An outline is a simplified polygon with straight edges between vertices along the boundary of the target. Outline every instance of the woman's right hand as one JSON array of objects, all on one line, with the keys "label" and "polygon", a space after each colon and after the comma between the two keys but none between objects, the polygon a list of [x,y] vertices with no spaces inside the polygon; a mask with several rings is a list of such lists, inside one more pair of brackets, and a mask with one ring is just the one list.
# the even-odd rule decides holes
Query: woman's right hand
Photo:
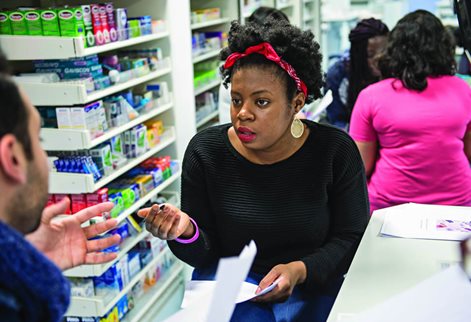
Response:
[{"label": "woman's right hand", "polygon": [[164,240],[173,240],[180,237],[186,239],[191,238],[195,233],[195,229],[189,218],[189,216],[173,205],[167,204],[163,204],[159,205],[155,204],[148,208],[144,208],[138,211],[137,215],[145,219],[146,230],[150,232],[154,236]]}]

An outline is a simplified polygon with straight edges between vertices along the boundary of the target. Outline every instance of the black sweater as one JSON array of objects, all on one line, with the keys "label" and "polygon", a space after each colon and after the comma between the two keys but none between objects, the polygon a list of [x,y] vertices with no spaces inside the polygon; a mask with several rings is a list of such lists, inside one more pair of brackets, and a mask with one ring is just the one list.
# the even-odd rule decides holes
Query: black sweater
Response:
[{"label": "black sweater", "polygon": [[198,223],[201,235],[193,244],[181,244],[173,241],[168,243],[175,255],[192,266],[203,268],[215,264],[220,257],[236,256],[251,239],[255,240],[258,251],[252,269],[253,273],[266,274],[274,265],[299,260],[304,262],[307,268],[306,288],[313,290],[337,278],[346,271],[367,224],[369,214],[366,181],[362,160],[355,144],[345,132],[332,127],[304,120],[310,130],[310,134],[303,146],[289,158],[271,165],[260,165],[252,163],[239,154],[230,143],[227,132],[230,124],[212,127],[200,132],[190,141],[184,157],[182,173],[182,210]]}]

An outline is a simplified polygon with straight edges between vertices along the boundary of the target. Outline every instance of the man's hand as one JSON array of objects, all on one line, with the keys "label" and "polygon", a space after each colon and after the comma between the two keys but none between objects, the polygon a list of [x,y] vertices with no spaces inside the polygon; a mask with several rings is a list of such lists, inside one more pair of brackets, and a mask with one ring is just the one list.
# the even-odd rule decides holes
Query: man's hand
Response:
[{"label": "man's hand", "polygon": [[116,258],[117,254],[113,253],[104,253],[100,251],[120,242],[120,237],[117,235],[101,239],[93,240],[87,240],[116,227],[117,223],[116,219],[109,219],[104,222],[92,225],[82,228],[81,225],[93,217],[98,216],[104,212],[109,212],[113,207],[113,203],[108,202],[89,207],[67,217],[55,220],[53,218],[64,213],[70,202],[68,198],[64,198],[59,202],[44,209],[42,214],[40,227],[35,231],[26,236],[27,240],[52,261],[62,270],[65,270],[83,264],[97,264],[110,261]]}]

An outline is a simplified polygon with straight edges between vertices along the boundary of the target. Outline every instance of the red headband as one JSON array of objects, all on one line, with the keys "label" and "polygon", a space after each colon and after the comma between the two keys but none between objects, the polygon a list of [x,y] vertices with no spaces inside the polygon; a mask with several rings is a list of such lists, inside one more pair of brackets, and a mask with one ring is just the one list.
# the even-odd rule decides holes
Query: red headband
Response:
[{"label": "red headband", "polygon": [[291,78],[295,81],[298,91],[302,92],[307,98],[307,89],[306,85],[297,75],[294,69],[290,64],[283,60],[278,55],[271,45],[267,42],[264,42],[257,45],[253,46],[247,48],[244,53],[240,53],[236,52],[232,53],[227,59],[223,67],[227,69],[233,66],[237,60],[254,53],[260,54],[264,56],[268,59],[274,62],[287,72]]}]

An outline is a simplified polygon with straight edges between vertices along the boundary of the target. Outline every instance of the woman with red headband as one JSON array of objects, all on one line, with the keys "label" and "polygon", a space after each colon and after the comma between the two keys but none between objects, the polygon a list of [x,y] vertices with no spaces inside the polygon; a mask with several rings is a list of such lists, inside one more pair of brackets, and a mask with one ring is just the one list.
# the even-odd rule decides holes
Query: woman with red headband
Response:
[{"label": "woman with red headband", "polygon": [[319,97],[323,82],[319,46],[310,31],[302,31],[286,22],[270,20],[263,26],[232,24],[229,35],[229,46],[221,51],[221,58],[226,61],[222,68],[224,83],[231,83],[231,123],[212,127],[198,133],[190,142],[183,161],[182,187],[182,211],[170,205],[140,210],[140,215],[146,218],[147,229],[155,236],[166,240],[175,255],[195,268],[193,276],[196,280],[214,278],[215,266],[220,258],[237,255],[250,240],[255,240],[258,251],[247,280],[258,285],[260,291],[276,281],[277,285],[272,291],[252,302],[246,302],[237,306],[231,321],[325,321],[332,305],[337,291],[366,226],[369,214],[365,174],[360,155],[352,139],[339,129],[295,118],[296,113],[306,104]]}]

